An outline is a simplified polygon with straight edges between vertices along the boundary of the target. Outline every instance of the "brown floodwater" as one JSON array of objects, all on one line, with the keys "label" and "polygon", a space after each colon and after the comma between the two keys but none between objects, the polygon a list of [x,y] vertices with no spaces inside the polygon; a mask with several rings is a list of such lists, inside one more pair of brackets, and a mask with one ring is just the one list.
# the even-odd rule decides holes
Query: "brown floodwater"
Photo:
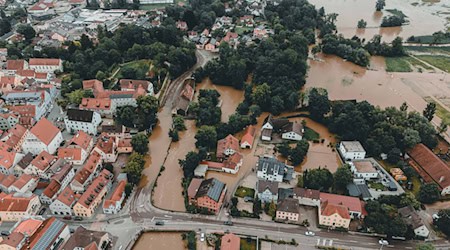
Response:
[{"label": "brown floodwater", "polygon": [[[376,1],[362,0],[309,0],[310,3],[314,4],[317,8],[324,7],[326,13],[337,13],[338,15],[336,24],[338,32],[349,38],[355,35],[364,38],[369,39],[378,34],[383,36],[383,40],[388,41],[393,40],[396,36],[400,36],[405,39],[413,35],[430,35],[435,32],[441,30],[445,30],[446,19],[449,15],[448,10],[448,1],[444,1],[436,3],[424,3],[420,0],[392,0],[386,1],[385,10],[381,12],[375,12],[375,5]],[[380,26],[383,16],[391,15],[386,9],[396,9],[400,10],[407,16],[410,23],[401,27],[380,28]],[[367,29],[357,29],[357,22],[363,18],[367,23]],[[412,3],[418,3],[414,7]]]},{"label": "brown floodwater", "polygon": [[201,83],[197,85],[197,92],[201,89],[215,89],[220,93],[221,109],[222,112],[221,119],[222,122],[227,122],[230,115],[234,114],[237,107],[244,99],[244,91],[235,89],[229,86],[214,85],[209,78],[205,78]]},{"label": "brown floodwater", "polygon": [[182,237],[181,233],[143,233],[135,244],[132,249],[135,250],[146,250],[150,249],[159,250],[163,249],[170,250],[182,250],[186,249]]}]

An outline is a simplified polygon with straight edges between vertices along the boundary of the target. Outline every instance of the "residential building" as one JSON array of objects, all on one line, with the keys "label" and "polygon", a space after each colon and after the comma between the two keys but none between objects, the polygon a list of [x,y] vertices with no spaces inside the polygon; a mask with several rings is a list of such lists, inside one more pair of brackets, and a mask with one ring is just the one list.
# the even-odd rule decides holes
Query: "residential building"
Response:
[{"label": "residential building", "polygon": [[62,61],[61,59],[57,59],[39,58],[30,58],[29,63],[29,69],[33,69],[37,72],[51,73],[55,73],[56,71],[63,72],[63,68]]},{"label": "residential building", "polygon": [[10,111],[15,113],[19,115],[19,124],[26,128],[26,129],[30,129],[35,123],[36,119],[40,118],[43,114],[41,113],[44,111],[41,106],[36,106],[32,104],[26,104],[28,105],[11,106],[8,108]]},{"label": "residential building", "polygon": [[84,250],[93,249],[107,249],[112,240],[110,235],[106,232],[95,231],[87,229],[80,225],[71,236],[62,248],[62,250],[77,250],[86,249]]},{"label": "residential building", "polygon": [[39,199],[39,197],[34,194],[26,193],[27,194],[20,193],[8,194],[0,193],[0,218],[2,222],[9,221],[18,221],[24,217],[36,215],[39,210],[41,206]]},{"label": "residential building", "polygon": [[341,228],[348,229],[351,220],[348,209],[345,205],[335,204],[326,201],[321,204],[319,215],[319,225],[327,226],[331,228]]},{"label": "residential building", "polygon": [[116,214],[121,210],[123,201],[124,201],[125,197],[125,192],[126,180],[124,179],[125,180],[121,180],[110,198],[110,199],[105,200],[103,206],[103,212],[106,214]]},{"label": "residential building", "polygon": [[320,205],[320,191],[317,190],[294,187],[293,190],[293,198],[297,199],[299,204],[301,205],[310,206],[314,206],[319,207]]},{"label": "residential building", "polygon": [[259,200],[264,203],[269,203],[273,202],[276,204],[278,201],[278,182],[274,182],[265,180],[258,180],[256,189],[257,191],[257,195]]},{"label": "residential building", "polygon": [[278,205],[276,213],[276,220],[280,221],[297,222],[299,221],[300,217],[300,210],[299,205],[297,199],[290,198],[286,198],[281,201]]},{"label": "residential building", "polygon": [[[204,171],[204,175],[208,169],[209,170],[228,173],[233,174],[237,174],[243,162],[243,156],[239,153],[235,153],[226,159],[222,162],[204,161],[200,162],[198,168],[197,166],[196,171]],[[195,175],[198,176],[200,175]]]},{"label": "residential building", "polygon": [[39,197],[42,204],[50,205],[57,196],[58,192],[61,188],[61,184],[57,181],[53,179],[52,179],[48,185],[44,190]]},{"label": "residential building", "polygon": [[102,121],[100,114],[94,111],[78,109],[67,109],[67,117],[64,119],[66,127],[68,131],[83,131],[87,133],[92,135],[96,135],[98,131],[98,127]]},{"label": "residential building", "polygon": [[415,169],[425,182],[429,183],[432,182],[436,183],[439,187],[441,191],[441,195],[446,195],[450,194],[450,170],[446,163],[445,163],[428,148],[423,144],[417,144],[413,149],[408,152],[409,158],[410,156],[409,164]]},{"label": "residential building", "polygon": [[72,215],[73,213],[73,207],[77,201],[76,196],[74,192],[70,187],[71,186],[68,186],[62,190],[56,198],[50,205],[49,207],[52,213],[52,214],[59,215]]},{"label": "residential building", "polygon": [[76,192],[80,193],[84,191],[90,183],[96,174],[100,171],[102,164],[102,160],[101,155],[96,152],[97,151],[92,151],[92,152],[82,169],[78,170],[73,179],[73,180],[70,185],[72,189]]},{"label": "residential building", "polygon": [[53,217],[50,217],[44,221],[38,230],[32,235],[27,239],[23,249],[29,249],[36,250],[40,249],[57,250],[69,239],[70,235],[70,231],[68,225],[61,221]]},{"label": "residential building", "polygon": [[12,91],[5,94],[1,97],[5,100],[5,105],[10,105],[9,110],[19,114],[23,117],[29,117],[34,114],[33,120],[38,121],[47,114],[52,106],[53,99],[50,95],[50,93],[44,90],[36,90],[34,91]]},{"label": "residential building", "polygon": [[22,174],[9,188],[9,192],[11,193],[15,192],[20,193],[25,193],[29,192],[32,193],[35,189],[37,186],[38,182],[38,178],[36,177],[31,176],[27,174]]},{"label": "residential building", "polygon": [[222,236],[220,249],[223,250],[240,250],[240,237],[232,233],[228,233],[223,236]]},{"label": "residential building", "polygon": [[36,123],[26,136],[25,140],[22,146],[23,151],[26,153],[30,152],[34,155],[37,155],[43,151],[46,151],[51,154],[54,154],[60,145],[64,141],[60,130],[49,121],[45,118],[43,118]]},{"label": "residential building", "polygon": [[42,151],[40,154],[33,159],[29,166],[24,169],[24,173],[27,174],[40,177],[40,178],[49,179],[48,171],[53,164],[55,164],[58,159],[57,157],[50,154],[46,151]]},{"label": "residential building", "polygon": [[229,156],[235,153],[239,150],[239,140],[230,134],[231,135],[229,135],[223,139],[219,140],[217,143],[217,150],[216,154],[217,158],[224,158]]},{"label": "residential building", "polygon": [[19,176],[23,174],[25,169],[30,165],[34,158],[32,154],[30,153],[28,153],[15,165],[14,170],[14,174],[15,176]]},{"label": "residential building", "polygon": [[339,145],[338,150],[341,156],[344,160],[345,161],[360,160],[365,158],[366,152],[363,147],[359,141],[341,141]]},{"label": "residential building", "polygon": [[133,149],[131,141],[133,140],[130,138],[122,138],[116,137],[117,141],[117,148],[118,154],[127,153],[132,153]]},{"label": "residential building", "polygon": [[15,176],[13,175],[6,175],[0,174],[1,181],[0,182],[0,190],[5,193],[9,193],[11,189],[12,184],[17,180]]},{"label": "residential building", "polygon": [[0,173],[7,175],[11,175],[14,174],[14,169],[15,165],[25,156],[23,154],[17,153],[14,151],[7,150],[5,149],[1,149],[0,152]]},{"label": "residential building", "polygon": [[147,91],[148,95],[154,95],[154,90],[153,85],[151,82],[143,80],[125,79],[121,79],[119,82],[121,90],[122,91],[135,91],[139,89],[139,87],[141,87]]},{"label": "residential building", "polygon": [[244,149],[245,148],[250,149],[253,147],[253,143],[255,138],[256,129],[253,125],[249,125],[245,130],[243,137],[241,138],[240,147]]},{"label": "residential building", "polygon": [[8,150],[18,152],[20,151],[27,135],[28,131],[24,126],[17,124],[16,125],[16,126],[9,130],[5,133],[2,136],[0,140],[0,149]]},{"label": "residential building", "polygon": [[107,98],[83,98],[80,105],[79,104],[79,109],[88,110],[94,111],[98,113],[103,117],[112,117],[116,110],[112,108],[111,103],[111,99]]},{"label": "residential building", "polygon": [[287,125],[282,127],[281,130],[282,139],[289,140],[299,141],[302,140],[304,132],[304,129],[302,124],[297,122],[289,122]]},{"label": "residential building", "polygon": [[210,212],[217,213],[219,212],[223,202],[226,192],[226,185],[214,178],[203,180],[197,188],[198,180],[193,183],[191,181],[190,187],[187,189],[197,190],[194,197],[190,201],[190,203],[200,208],[206,209]]},{"label": "residential building", "polygon": [[4,130],[8,130],[12,128],[17,124],[19,123],[19,120],[20,116],[16,114],[12,113],[0,113],[0,129],[6,131]]},{"label": "residential building", "polygon": [[58,148],[58,157],[65,160],[70,163],[77,165],[82,165],[86,160],[93,146],[93,138],[83,131],[80,130],[67,144],[66,148]]},{"label": "residential building", "polygon": [[363,218],[366,214],[366,212],[364,208],[364,202],[360,201],[359,198],[341,195],[326,193],[321,192],[320,195],[321,207],[323,207],[322,203],[327,202],[327,204],[329,204],[340,205],[346,207],[351,218],[354,219],[359,218]]},{"label": "residential building", "polygon": [[69,163],[67,163],[62,166],[61,166],[55,171],[53,171],[53,176],[52,174],[51,180],[56,180],[61,185],[61,189],[63,189],[67,186],[68,186],[70,182],[71,182],[75,175],[75,170],[71,164]]},{"label": "residential building", "polygon": [[107,136],[106,134],[102,133],[98,139],[98,141],[94,149],[94,151],[98,152],[102,157],[102,161],[109,163],[116,162],[118,155],[117,146],[116,141],[114,137]]},{"label": "residential building", "polygon": [[412,230],[413,229],[416,236],[426,238],[428,237],[430,232],[420,216],[414,208],[410,205],[398,209],[399,216],[400,215],[407,225],[411,226]]},{"label": "residential building", "polygon": [[293,177],[293,167],[288,166],[274,158],[268,157],[259,157],[257,165],[257,178],[277,182],[290,181]]},{"label": "residential building", "polygon": [[90,217],[94,214],[95,210],[101,202],[111,188],[111,184],[112,174],[108,170],[104,169],[93,181],[91,185],[89,186],[76,203],[73,208],[74,215],[84,217]]},{"label": "residential building", "polygon": [[14,232],[13,232],[6,236],[0,238],[0,249],[11,250],[20,250],[24,246],[26,239],[25,235],[20,233]]},{"label": "residential building", "polygon": [[11,72],[14,73],[19,70],[29,69],[28,68],[28,62],[22,59],[17,59],[19,60],[7,60],[6,69],[6,70]]},{"label": "residential building", "polygon": [[378,178],[379,174],[378,175],[378,170],[376,166],[378,164],[375,159],[371,158],[366,158],[368,159],[358,160],[354,160],[348,163],[350,166],[351,170],[355,177],[355,178],[360,179],[369,180]]}]

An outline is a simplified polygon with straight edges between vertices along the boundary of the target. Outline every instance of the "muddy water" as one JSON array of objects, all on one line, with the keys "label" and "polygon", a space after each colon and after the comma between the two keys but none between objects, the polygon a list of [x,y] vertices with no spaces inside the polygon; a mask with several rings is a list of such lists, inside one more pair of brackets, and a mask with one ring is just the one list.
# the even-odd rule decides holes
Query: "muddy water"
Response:
[{"label": "muddy water", "polygon": [[179,159],[184,159],[186,154],[190,151],[195,150],[195,135],[197,130],[195,126],[195,121],[191,120],[185,121],[187,130],[179,133],[180,141],[172,143],[164,165],[165,169],[158,178],[157,186],[155,188],[153,197],[154,205],[160,208],[175,211],[185,211],[184,199],[182,193],[183,190],[181,184],[183,176],[183,172],[178,162]]},{"label": "muddy water", "polygon": [[158,250],[162,249],[171,250],[182,250],[186,249],[180,233],[144,233],[138,240],[132,249],[135,250],[146,250],[151,249]]},{"label": "muddy water", "polygon": [[[316,5],[316,9],[324,6],[326,13],[335,13],[339,14],[336,24],[338,32],[349,38],[355,35],[363,38],[370,39],[377,34],[382,35],[384,40],[390,41],[397,36],[401,36],[405,39],[413,35],[428,35],[440,30],[445,30],[446,18],[449,16],[448,9],[445,4],[448,5],[448,1],[442,1],[434,4],[424,3],[420,0],[392,0],[386,1],[385,9],[397,9],[402,11],[408,18],[411,24],[400,27],[380,28],[381,21],[384,15],[392,15],[388,11],[378,12],[375,11],[375,5],[376,1],[362,0],[309,0],[312,4]],[[367,29],[357,29],[357,23],[360,19],[364,19],[367,23]],[[416,6],[411,5],[413,2],[420,3]]]},{"label": "muddy water", "polygon": [[227,122],[230,115],[234,113],[237,107],[244,99],[244,93],[242,90],[238,90],[228,86],[214,85],[208,77],[204,81],[197,86],[197,91],[200,89],[215,89],[220,93],[221,97],[220,96],[222,114],[221,119],[222,122]]}]

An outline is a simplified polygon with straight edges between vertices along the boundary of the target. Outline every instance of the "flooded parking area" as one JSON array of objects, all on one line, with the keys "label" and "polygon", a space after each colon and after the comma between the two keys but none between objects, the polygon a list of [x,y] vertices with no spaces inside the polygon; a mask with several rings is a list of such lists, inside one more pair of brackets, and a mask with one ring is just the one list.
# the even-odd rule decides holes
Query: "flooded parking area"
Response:
[{"label": "flooded parking area", "polygon": [[132,249],[135,250],[163,250],[161,249],[170,250],[185,250],[185,245],[182,239],[182,233],[157,233],[146,233],[142,234]]},{"label": "flooded parking area", "polygon": [[[383,40],[390,41],[399,35],[405,39],[413,35],[430,35],[436,31],[445,30],[447,22],[446,18],[450,16],[448,9],[448,1],[439,1],[432,3],[428,1],[414,0],[392,0],[386,1],[386,6],[382,12],[375,12],[375,5],[376,1],[334,0],[309,0],[310,3],[314,4],[317,8],[324,7],[326,13],[337,13],[338,15],[336,24],[338,32],[349,38],[356,35],[362,38],[371,39],[373,36],[378,34],[383,36]],[[384,16],[393,15],[386,11],[389,9],[397,9],[402,11],[407,17],[409,24],[399,27],[380,28],[381,21]],[[357,22],[363,18],[367,23],[367,29],[357,29]]]}]

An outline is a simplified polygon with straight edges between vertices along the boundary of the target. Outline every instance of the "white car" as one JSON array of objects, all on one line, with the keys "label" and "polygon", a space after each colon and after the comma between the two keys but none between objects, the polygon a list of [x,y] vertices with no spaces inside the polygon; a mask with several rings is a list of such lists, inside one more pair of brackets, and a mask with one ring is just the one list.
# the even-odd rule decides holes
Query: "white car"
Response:
[{"label": "white car", "polygon": [[380,239],[379,242],[380,245],[389,245],[389,242],[386,240]]},{"label": "white car", "polygon": [[307,236],[315,236],[315,233],[311,231],[306,231],[305,234]]},{"label": "white car", "polygon": [[203,233],[201,233],[200,237],[200,241],[203,241],[201,242],[205,241],[205,234]]}]

